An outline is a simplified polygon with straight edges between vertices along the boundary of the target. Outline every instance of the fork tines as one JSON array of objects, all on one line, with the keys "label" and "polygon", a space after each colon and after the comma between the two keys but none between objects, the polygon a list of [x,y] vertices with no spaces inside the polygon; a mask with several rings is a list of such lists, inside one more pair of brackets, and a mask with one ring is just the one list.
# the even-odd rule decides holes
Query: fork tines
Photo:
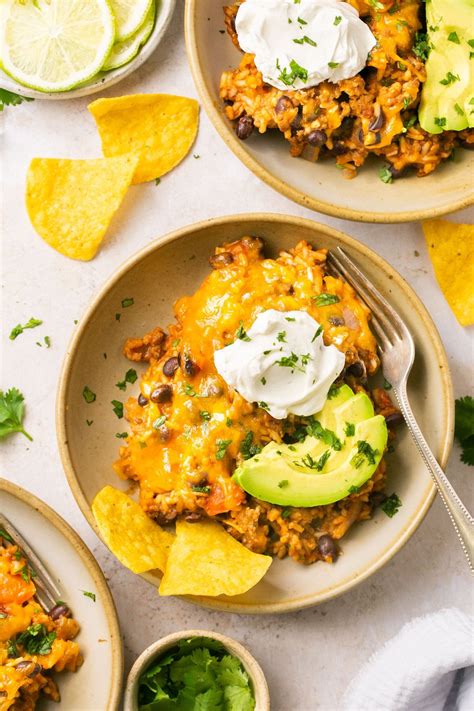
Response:
[{"label": "fork tines", "polygon": [[35,552],[23,537],[4,515],[0,513],[0,527],[8,536],[21,550],[27,560],[27,562],[33,572],[37,599],[46,611],[51,610],[62,597],[61,592],[57,585],[44,564]]},{"label": "fork tines", "polygon": [[382,350],[390,344],[394,344],[404,338],[411,339],[408,329],[395,311],[375,287],[371,283],[352,261],[341,247],[337,247],[335,251],[329,251],[327,259],[328,267],[335,276],[341,277],[351,285],[359,296],[369,308],[372,316],[371,320],[380,346]]}]

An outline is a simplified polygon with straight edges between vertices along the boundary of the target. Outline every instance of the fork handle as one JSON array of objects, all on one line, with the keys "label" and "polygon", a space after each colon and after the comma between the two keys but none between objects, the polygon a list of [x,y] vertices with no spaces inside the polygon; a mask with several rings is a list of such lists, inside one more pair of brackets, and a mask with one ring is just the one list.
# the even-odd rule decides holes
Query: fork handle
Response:
[{"label": "fork handle", "polygon": [[458,496],[436,460],[425,439],[412,412],[408,399],[405,384],[401,387],[393,389],[401,410],[413,439],[429,471],[454,527],[472,573],[474,573],[473,555],[474,547],[474,519]]}]

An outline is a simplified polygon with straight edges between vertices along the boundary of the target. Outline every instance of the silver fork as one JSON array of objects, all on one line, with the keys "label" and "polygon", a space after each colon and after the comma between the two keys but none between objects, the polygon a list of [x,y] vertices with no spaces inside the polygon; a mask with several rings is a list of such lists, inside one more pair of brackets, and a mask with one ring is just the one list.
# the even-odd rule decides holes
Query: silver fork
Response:
[{"label": "silver fork", "polygon": [[34,582],[36,589],[36,597],[44,609],[48,612],[57,605],[58,601],[64,601],[59,588],[41,560],[23,537],[4,515],[0,513],[0,544],[2,539],[8,543],[16,544],[21,550],[34,574]]},{"label": "silver fork", "polygon": [[328,265],[331,271],[351,284],[360,298],[364,301],[371,311],[372,317],[371,323],[378,343],[384,377],[391,384],[399,406],[416,446],[424,461],[436,486],[458,536],[462,548],[467,558],[471,572],[474,572],[473,556],[474,542],[474,519],[458,496],[436,460],[425,439],[412,412],[407,395],[407,380],[415,358],[415,346],[410,332],[396,312],[347,255],[340,246],[334,251],[328,253]]}]

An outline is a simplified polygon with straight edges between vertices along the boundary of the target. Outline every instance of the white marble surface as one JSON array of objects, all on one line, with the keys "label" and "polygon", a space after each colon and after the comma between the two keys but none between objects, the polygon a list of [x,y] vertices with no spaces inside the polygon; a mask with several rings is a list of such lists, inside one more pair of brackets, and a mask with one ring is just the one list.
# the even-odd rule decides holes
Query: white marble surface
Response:
[{"label": "white marble surface", "polygon": [[[209,612],[176,599],[160,599],[153,588],[123,568],[100,543],[81,514],[66,484],[56,447],[54,413],[57,379],[66,345],[83,310],[107,277],[129,256],[162,233],[204,218],[247,211],[266,211],[305,216],[332,225],[361,240],[390,261],[417,291],[436,321],[448,353],[456,397],[472,392],[472,329],[461,329],[435,284],[419,224],[384,226],[345,222],[309,212],[284,198],[259,181],[232,155],[202,113],[199,136],[192,155],[159,183],[132,187],[99,256],[90,263],[73,262],[56,253],[39,239],[28,221],[23,198],[26,169],[32,156],[93,157],[100,155],[99,140],[84,99],[72,101],[28,103],[5,111],[2,117],[1,156],[2,174],[1,333],[0,387],[19,386],[27,402],[26,427],[34,436],[33,444],[18,435],[0,443],[1,473],[44,499],[74,526],[97,557],[110,584],[121,620],[127,668],[146,645],[169,632],[188,627],[214,629],[230,635],[246,644],[260,661],[269,681],[274,711],[336,710],[347,684],[364,661],[412,617],[452,605],[471,612],[474,604],[467,567],[447,517],[438,499],[414,537],[387,566],[348,595],[310,610],[281,616],[251,617]],[[182,7],[178,8],[168,35],[150,61],[135,74],[108,93],[171,92],[197,96],[185,55],[182,31]],[[472,509],[472,471],[459,462],[459,450],[455,447],[448,469],[449,478]],[[10,328],[32,316],[44,319],[44,326],[26,333],[14,342],[7,339]],[[52,349],[38,348],[34,342],[45,335],[51,336]],[[473,216],[465,213],[454,218],[466,221]]]}]

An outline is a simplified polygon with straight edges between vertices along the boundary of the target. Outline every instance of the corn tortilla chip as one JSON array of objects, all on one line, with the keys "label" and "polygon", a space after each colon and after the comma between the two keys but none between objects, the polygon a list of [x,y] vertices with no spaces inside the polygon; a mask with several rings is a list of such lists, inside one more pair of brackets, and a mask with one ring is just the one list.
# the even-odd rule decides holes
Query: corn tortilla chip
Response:
[{"label": "corn tortilla chip", "polygon": [[241,594],[253,587],[263,578],[272,561],[272,557],[254,553],[238,542],[217,523],[210,521],[191,523],[179,520],[176,525],[176,538],[170,551],[164,576],[160,584],[159,591],[161,595],[193,595],[216,596],[224,594],[230,596]]},{"label": "corn tortilla chip", "polygon": [[128,152],[136,152],[141,156],[133,180],[134,184],[153,180],[167,173],[182,161],[189,151],[195,139],[198,127],[199,104],[196,100],[184,97],[162,94],[138,94],[107,99],[99,99],[91,103],[88,107],[96,122],[102,143],[103,154],[108,157],[118,156]]},{"label": "corn tortilla chip", "polygon": [[92,504],[92,510],[101,534],[105,542],[121,563],[135,573],[141,573],[154,569],[165,570],[168,553],[175,538],[172,534],[164,530],[149,517],[138,504],[125,493],[110,486],[105,486],[96,496]]},{"label": "corn tortilla chip", "polygon": [[26,204],[29,216],[34,228],[44,241],[63,255],[75,259],[87,261],[94,257],[103,240],[112,218],[119,207],[130,185],[138,160],[138,156],[129,154],[112,159],[106,158],[87,160],[51,159],[36,158],[31,161],[27,175]]},{"label": "corn tortilla chip", "polygon": [[459,224],[443,220],[428,220],[423,223],[423,229],[429,253],[439,285],[454,314],[461,325],[466,326],[474,324],[474,225]]}]

